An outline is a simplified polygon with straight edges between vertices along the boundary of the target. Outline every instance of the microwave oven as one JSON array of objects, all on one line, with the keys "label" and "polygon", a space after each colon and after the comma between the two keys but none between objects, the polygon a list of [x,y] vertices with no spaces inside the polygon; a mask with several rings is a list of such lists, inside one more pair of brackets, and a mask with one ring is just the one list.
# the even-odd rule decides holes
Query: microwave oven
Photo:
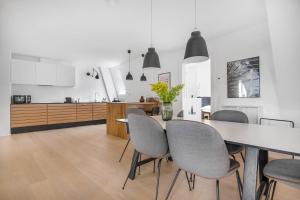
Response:
[{"label": "microwave oven", "polygon": [[22,104],[31,103],[31,96],[29,95],[12,95],[12,104]]}]

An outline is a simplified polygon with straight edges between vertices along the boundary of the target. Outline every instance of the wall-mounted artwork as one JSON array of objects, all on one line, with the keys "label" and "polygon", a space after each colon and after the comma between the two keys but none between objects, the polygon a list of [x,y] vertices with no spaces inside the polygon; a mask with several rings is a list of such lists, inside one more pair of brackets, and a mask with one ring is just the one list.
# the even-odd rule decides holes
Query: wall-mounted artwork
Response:
[{"label": "wall-mounted artwork", "polygon": [[228,98],[256,98],[260,97],[260,74],[259,61],[259,57],[252,57],[254,58],[250,58],[234,61],[228,62],[227,65],[227,92]]},{"label": "wall-mounted artwork", "polygon": [[169,87],[170,90],[171,86],[171,72],[167,72],[167,73],[158,74],[158,81],[166,83]]}]

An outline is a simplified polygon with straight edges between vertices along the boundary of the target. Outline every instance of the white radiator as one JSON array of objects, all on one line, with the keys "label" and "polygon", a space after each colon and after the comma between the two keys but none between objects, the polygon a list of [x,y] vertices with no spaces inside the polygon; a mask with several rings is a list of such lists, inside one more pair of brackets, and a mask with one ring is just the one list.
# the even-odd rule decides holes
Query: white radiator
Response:
[{"label": "white radiator", "polygon": [[254,124],[258,124],[259,122],[260,116],[261,118],[262,108],[259,106],[237,106],[225,105],[227,106],[222,106],[222,109],[227,110],[237,110],[243,112],[248,116],[249,122],[250,123]]}]

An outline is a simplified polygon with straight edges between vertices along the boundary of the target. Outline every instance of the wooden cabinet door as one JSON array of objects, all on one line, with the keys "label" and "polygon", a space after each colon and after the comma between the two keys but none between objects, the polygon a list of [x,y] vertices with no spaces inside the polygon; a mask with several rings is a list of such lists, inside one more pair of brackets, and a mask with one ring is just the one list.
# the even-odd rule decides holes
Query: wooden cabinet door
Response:
[{"label": "wooden cabinet door", "polygon": [[11,105],[11,127],[14,128],[25,127],[42,125],[46,125],[47,123],[47,104],[25,104],[23,105]]},{"label": "wooden cabinet door", "polygon": [[107,105],[106,103],[94,103],[93,106],[93,120],[98,120],[105,119],[107,118],[107,114],[108,110]]},{"label": "wooden cabinet door", "polygon": [[76,104],[48,104],[48,124],[60,124],[67,123],[76,122]]},{"label": "wooden cabinet door", "polygon": [[77,120],[78,122],[85,121],[89,121],[93,120],[93,104],[91,103],[83,104],[85,103],[79,103],[81,104],[77,104]]}]

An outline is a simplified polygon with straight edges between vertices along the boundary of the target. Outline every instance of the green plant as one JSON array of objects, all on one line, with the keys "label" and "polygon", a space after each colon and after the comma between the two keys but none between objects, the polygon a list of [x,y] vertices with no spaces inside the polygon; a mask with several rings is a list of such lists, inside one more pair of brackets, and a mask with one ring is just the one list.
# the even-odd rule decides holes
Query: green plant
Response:
[{"label": "green plant", "polygon": [[180,93],[184,86],[183,84],[180,84],[173,87],[169,90],[167,84],[159,81],[159,82],[152,84],[151,85],[151,90],[157,94],[162,102],[165,103],[172,103],[175,99]]}]

